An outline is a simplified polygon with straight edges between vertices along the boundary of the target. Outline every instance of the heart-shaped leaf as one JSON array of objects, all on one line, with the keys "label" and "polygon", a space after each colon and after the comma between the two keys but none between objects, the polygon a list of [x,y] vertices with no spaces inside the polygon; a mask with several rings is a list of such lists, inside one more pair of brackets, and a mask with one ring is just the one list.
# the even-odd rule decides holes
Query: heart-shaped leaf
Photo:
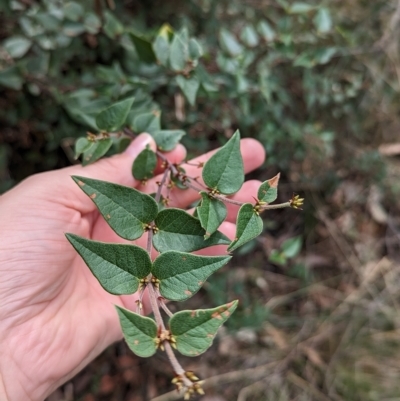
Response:
[{"label": "heart-shaped leaf", "polygon": [[156,143],[159,150],[166,152],[173,150],[180,140],[185,134],[185,131],[181,130],[160,130],[151,133]]},{"label": "heart-shaped leaf", "polygon": [[218,231],[213,234],[206,240],[204,240],[205,230],[202,228],[199,220],[180,209],[170,208],[161,211],[157,216],[155,221],[158,231],[153,237],[153,245],[159,252],[163,252],[173,250],[184,252],[190,252],[208,247],[214,245],[224,245],[230,243],[229,239],[224,235]]},{"label": "heart-shaped leaf", "polygon": [[112,138],[105,138],[103,139],[97,140],[84,150],[82,160],[82,165],[85,166],[89,164],[93,163],[105,155],[112,145]]},{"label": "heart-shaped leaf", "polygon": [[201,223],[201,226],[205,229],[206,233],[204,238],[206,239],[210,237],[210,235],[214,233],[225,219],[227,215],[227,210],[225,204],[221,201],[217,199],[210,197],[208,193],[204,192],[200,192],[202,199],[200,206],[196,208],[197,212],[197,215]]},{"label": "heart-shaped leaf", "polygon": [[238,130],[235,133],[226,144],[222,147],[205,163],[202,174],[204,181],[209,188],[218,190],[221,194],[232,194],[237,192],[243,184],[244,180],[244,175],[243,162],[240,150],[240,134]]},{"label": "heart-shaped leaf", "polygon": [[196,356],[202,353],[210,347],[217,332],[220,326],[227,320],[237,307],[238,301],[232,301],[232,302],[212,309],[194,310],[189,310],[181,311],[173,315],[169,322],[170,330],[176,341],[177,350],[184,355],[191,356]]},{"label": "heart-shaped leaf", "polygon": [[228,251],[232,251],[256,237],[262,233],[263,227],[263,222],[260,216],[254,211],[254,205],[247,203],[242,205],[237,216],[236,231],[235,239],[228,248]]},{"label": "heart-shaped leaf", "polygon": [[153,198],[135,189],[103,181],[91,179],[85,177],[73,176],[74,180],[86,194],[90,197],[112,229],[121,237],[125,239],[132,240],[139,238],[144,233],[146,225],[154,220],[157,215],[158,209],[157,204]]},{"label": "heart-shaped leaf", "polygon": [[270,203],[271,203],[276,200],[277,196],[277,192],[280,175],[280,173],[279,172],[276,176],[262,183],[258,190],[258,200],[263,202]]},{"label": "heart-shaped leaf", "polygon": [[132,352],[141,357],[150,357],[156,352],[157,348],[156,340],[157,338],[157,326],[154,320],[140,315],[120,307],[116,306],[124,338]]},{"label": "heart-shaped leaf", "polygon": [[99,113],[96,117],[96,123],[99,130],[108,132],[112,132],[116,131],[122,127],[126,120],[130,110],[134,101],[134,98],[129,98],[114,104]]},{"label": "heart-shaped leaf", "polygon": [[160,293],[164,298],[175,301],[182,301],[188,299],[197,292],[209,276],[223,266],[230,260],[231,256],[215,256],[217,257],[195,255],[187,253],[172,251],[168,251],[163,253],[153,262],[152,273],[156,278],[160,280]]},{"label": "heart-shaped leaf", "polygon": [[115,295],[132,294],[138,290],[140,280],[148,275],[151,269],[151,261],[147,252],[138,246],[125,244],[110,244],[91,240],[72,234],[65,234],[68,240],[83,259],[103,288],[108,292]]},{"label": "heart-shaped leaf", "polygon": [[135,158],[132,168],[132,173],[134,177],[138,180],[146,180],[152,177],[157,163],[157,157],[155,153],[150,149],[145,149]]}]

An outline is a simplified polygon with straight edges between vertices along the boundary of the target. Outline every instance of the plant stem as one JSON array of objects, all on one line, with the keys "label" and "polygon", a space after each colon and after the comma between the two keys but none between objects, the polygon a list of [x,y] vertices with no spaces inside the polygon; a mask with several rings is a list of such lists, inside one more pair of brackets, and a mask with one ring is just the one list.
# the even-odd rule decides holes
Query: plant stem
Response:
[{"label": "plant stem", "polygon": [[281,208],[291,207],[291,203],[290,202],[287,202],[279,204],[267,205],[261,206],[262,210],[280,209]]},{"label": "plant stem", "polygon": [[165,312],[170,318],[171,316],[172,318],[173,314],[169,309],[165,303],[164,301],[159,299],[159,302],[161,306]]},{"label": "plant stem", "polygon": [[165,330],[165,327],[164,322],[161,315],[160,310],[158,306],[157,297],[155,289],[152,283],[150,283],[147,285],[149,296],[149,298],[152,310],[154,314],[155,319],[158,325],[159,326],[160,326],[162,330]]}]

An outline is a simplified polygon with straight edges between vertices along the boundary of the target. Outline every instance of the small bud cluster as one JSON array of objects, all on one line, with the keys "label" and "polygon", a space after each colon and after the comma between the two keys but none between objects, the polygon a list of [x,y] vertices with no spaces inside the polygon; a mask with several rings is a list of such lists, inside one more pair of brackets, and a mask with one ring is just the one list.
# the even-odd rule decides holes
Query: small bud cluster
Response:
[{"label": "small bud cluster", "polygon": [[[176,385],[178,391],[184,390],[184,400],[189,400],[194,394],[205,395],[204,391],[201,386],[199,379],[192,371],[187,371],[182,375],[176,375],[172,381],[172,383]],[[193,383],[188,386],[184,383],[188,380]]]},{"label": "small bud cluster", "polygon": [[298,195],[293,194],[293,195],[290,201],[289,200],[290,204],[291,207],[296,209],[300,209],[304,202],[304,198],[300,198],[300,196]]},{"label": "small bud cluster", "polygon": [[172,347],[176,349],[176,340],[169,330],[163,330],[159,328],[158,336],[155,340],[156,344],[156,347],[162,350],[163,351],[165,350],[164,346],[164,342],[168,342],[170,343]]}]

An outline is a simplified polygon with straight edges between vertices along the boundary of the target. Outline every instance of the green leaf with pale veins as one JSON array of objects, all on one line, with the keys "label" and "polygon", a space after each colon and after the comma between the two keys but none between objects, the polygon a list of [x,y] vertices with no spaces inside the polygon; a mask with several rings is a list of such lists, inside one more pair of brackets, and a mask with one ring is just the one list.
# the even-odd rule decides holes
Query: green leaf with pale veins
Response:
[{"label": "green leaf with pale veins", "polygon": [[157,348],[156,342],[157,336],[157,324],[153,319],[139,315],[126,309],[116,306],[124,338],[132,352],[141,357],[150,357],[156,352]]},{"label": "green leaf with pale veins", "polygon": [[199,79],[194,75],[188,78],[186,78],[180,75],[179,74],[176,78],[177,83],[180,88],[192,107],[195,103],[196,97],[200,84]]},{"label": "green leaf with pale veins", "polygon": [[153,177],[157,162],[157,157],[155,153],[150,149],[145,149],[135,158],[132,168],[132,173],[134,177],[138,180],[146,180]]},{"label": "green leaf with pale veins", "polygon": [[224,305],[212,309],[188,310],[181,311],[173,315],[169,322],[170,330],[176,341],[177,350],[184,355],[189,356],[196,356],[204,352],[210,347],[217,332],[220,326],[227,320],[237,307],[238,301],[236,300]]},{"label": "green leaf with pale veins", "polygon": [[223,234],[218,231],[213,234],[206,240],[204,239],[205,231],[201,226],[200,221],[181,209],[170,208],[161,211],[157,216],[155,221],[158,231],[153,237],[153,245],[159,252],[163,252],[171,250],[186,252],[191,252],[211,246],[216,245],[225,245],[230,243],[229,239]]},{"label": "green leaf with pale veins", "polygon": [[151,133],[156,143],[159,150],[166,152],[173,150],[178,143],[179,143],[181,138],[185,135],[185,131],[181,130],[160,130]]},{"label": "green leaf with pale veins", "polygon": [[121,237],[128,240],[134,240],[140,237],[144,233],[146,225],[154,220],[158,212],[157,204],[153,198],[135,189],[108,182],[77,176],[72,176],[74,180],[80,187],[93,201],[111,228]]},{"label": "green leaf with pale veins", "polygon": [[160,293],[164,298],[175,301],[182,301],[188,299],[197,292],[209,276],[227,263],[232,258],[229,256],[215,256],[217,257],[195,255],[187,253],[172,251],[168,251],[163,253],[154,261],[151,273],[160,281]]},{"label": "green leaf with pale veins", "polygon": [[215,189],[224,194],[234,194],[240,189],[244,181],[244,173],[243,162],[240,150],[240,134],[238,130],[235,133],[226,144],[222,147],[205,163],[202,174],[205,184],[211,189]]},{"label": "green leaf with pale veins", "polygon": [[108,152],[111,147],[113,142],[111,138],[106,138],[97,140],[90,146],[84,150],[82,160],[82,165],[85,166],[89,164],[93,163],[98,160]]},{"label": "green leaf with pale veins", "polygon": [[278,185],[280,176],[280,172],[276,176],[262,183],[258,190],[258,200],[263,202],[270,203],[271,203],[276,200],[277,196]]},{"label": "green leaf with pale veins", "polygon": [[212,197],[206,192],[200,192],[202,199],[200,206],[196,208],[198,217],[200,221],[202,227],[205,229],[206,233],[204,238],[207,239],[218,229],[221,224],[225,219],[227,215],[227,210],[225,204],[221,201]]},{"label": "green leaf with pale veins", "polygon": [[151,261],[147,252],[138,246],[125,244],[111,244],[91,240],[72,234],[65,234],[68,240],[83,259],[103,288],[108,292],[115,295],[132,294],[138,291],[140,280],[148,275],[151,269]]},{"label": "green leaf with pale veins", "polygon": [[235,239],[228,248],[228,251],[232,251],[236,249],[261,234],[263,227],[263,222],[261,218],[254,210],[254,205],[247,203],[242,205],[237,216],[236,231]]},{"label": "green leaf with pale veins", "polygon": [[126,120],[130,110],[134,101],[134,98],[131,98],[118,102],[103,110],[96,116],[96,124],[100,131],[112,132],[116,131],[122,127]]}]

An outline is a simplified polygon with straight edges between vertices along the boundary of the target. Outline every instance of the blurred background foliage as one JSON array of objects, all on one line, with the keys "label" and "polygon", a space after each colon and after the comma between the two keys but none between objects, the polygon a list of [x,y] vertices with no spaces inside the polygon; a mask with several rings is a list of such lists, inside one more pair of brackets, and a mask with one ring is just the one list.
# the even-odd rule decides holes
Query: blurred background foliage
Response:
[{"label": "blurred background foliage", "polygon": [[[224,269],[195,300],[193,307],[202,307],[212,298],[212,305],[239,296],[242,305],[219,342],[201,361],[204,378],[243,366],[242,373],[223,388],[214,386],[216,400],[398,400],[400,366],[399,293],[399,259],[400,218],[397,198],[400,191],[399,137],[400,73],[400,1],[379,0],[371,1],[207,0],[128,0],[122,1],[0,0],[0,194],[33,173],[74,164],[74,141],[87,131],[95,132],[94,115],[113,102],[135,96],[130,120],[134,129],[136,116],[154,114],[165,129],[187,131],[183,141],[192,157],[225,142],[238,127],[243,136],[256,138],[264,144],[268,157],[265,168],[251,176],[265,181],[281,170],[280,196],[284,202],[296,191],[306,195],[305,212],[289,210],[266,215],[266,229],[261,238],[246,245],[238,253],[235,270]],[[121,344],[52,396],[52,400],[68,399],[72,386],[76,399],[146,400],[169,388],[162,358],[155,361],[136,362]],[[124,144],[118,141],[107,154],[119,151]],[[260,365],[258,373],[248,370]],[[126,374],[126,365],[135,375]]]}]

